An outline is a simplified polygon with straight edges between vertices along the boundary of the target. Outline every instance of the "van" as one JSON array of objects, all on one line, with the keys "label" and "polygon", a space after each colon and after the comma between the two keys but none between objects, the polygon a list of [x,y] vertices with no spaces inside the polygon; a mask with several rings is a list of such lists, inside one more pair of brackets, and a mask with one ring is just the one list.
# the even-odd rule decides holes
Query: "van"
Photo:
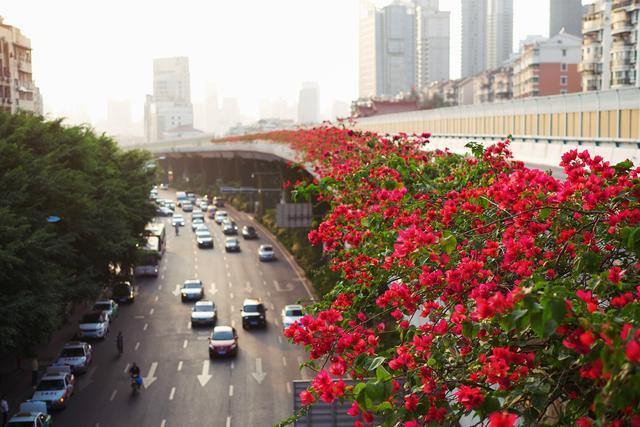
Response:
[{"label": "van", "polygon": [[181,207],[183,202],[188,200],[188,198],[186,192],[180,191],[176,193],[176,198],[178,206]]}]

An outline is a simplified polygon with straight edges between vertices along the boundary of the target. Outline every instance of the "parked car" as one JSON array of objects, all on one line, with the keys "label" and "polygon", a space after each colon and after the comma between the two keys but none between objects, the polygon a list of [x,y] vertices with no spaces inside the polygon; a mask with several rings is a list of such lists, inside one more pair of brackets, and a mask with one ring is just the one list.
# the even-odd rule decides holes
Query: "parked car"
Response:
[{"label": "parked car", "polygon": [[172,225],[174,228],[177,224],[179,226],[183,226],[185,225],[185,221],[183,216],[179,214],[175,215],[173,215],[172,221]]},{"label": "parked car", "polygon": [[227,220],[228,215],[226,211],[216,211],[214,219],[217,224],[222,224],[222,223],[226,218]]},{"label": "parked car", "polygon": [[266,314],[267,309],[261,301],[261,300],[254,298],[248,298],[244,300],[242,310],[241,308],[242,325],[244,329],[248,329],[252,327],[267,327]]},{"label": "parked car", "polygon": [[53,423],[52,415],[48,414],[46,402],[41,401],[26,401],[21,404],[17,413],[11,417],[6,427],[51,427]]},{"label": "parked car", "polygon": [[303,309],[302,305],[295,304],[293,305],[286,305],[283,309],[281,314],[283,327],[286,329],[293,324],[299,322],[302,317],[304,316]]},{"label": "parked car", "polygon": [[93,311],[102,311],[107,313],[110,322],[112,322],[114,318],[118,315],[119,309],[118,304],[114,300],[108,299],[103,300],[99,300],[94,304]]},{"label": "parked car", "polygon": [[199,225],[204,225],[204,219],[200,218],[196,218],[192,220],[191,225],[192,231],[196,232],[195,231],[196,229]]},{"label": "parked car", "polygon": [[214,243],[213,237],[208,229],[199,229],[195,231],[196,235],[196,241],[199,248],[214,248]]},{"label": "parked car", "polygon": [[181,298],[183,302],[188,301],[198,301],[204,297],[204,289],[202,281],[195,279],[193,280],[186,280],[183,284],[181,291]]},{"label": "parked car", "polygon": [[88,366],[92,360],[92,346],[85,342],[70,342],[65,344],[58,359],[56,359],[54,365],[68,365],[73,373],[83,373],[87,371]]},{"label": "parked car", "polygon": [[271,245],[265,244],[260,246],[258,250],[259,260],[262,261],[271,261],[276,259],[275,253],[273,248]]},{"label": "parked car", "polygon": [[236,356],[238,349],[238,336],[235,328],[228,326],[216,326],[209,340],[209,355],[211,359],[217,356]]},{"label": "parked car", "polygon": [[69,366],[51,366],[47,368],[45,375],[41,378],[36,387],[32,400],[41,401],[45,402],[47,409],[62,409],[66,408],[69,399],[74,392],[75,378]]},{"label": "parked car", "polygon": [[126,281],[115,283],[112,293],[112,297],[116,302],[121,303],[130,303],[134,302],[135,297],[134,293],[134,289],[130,282]]},{"label": "parked car", "polygon": [[244,226],[242,229],[242,235],[245,240],[257,239],[259,237],[258,236],[254,227],[252,226]]},{"label": "parked car", "polygon": [[225,251],[228,252],[240,252],[240,246],[239,241],[237,238],[233,237],[229,237],[225,239]]},{"label": "parked car", "polygon": [[192,308],[191,318],[191,322],[192,326],[203,325],[214,325],[217,319],[217,313],[215,305],[213,301],[205,300],[197,301]]},{"label": "parked car", "polygon": [[79,327],[78,337],[83,338],[104,339],[109,331],[109,319],[107,314],[102,311],[94,311],[84,315],[80,322]]}]

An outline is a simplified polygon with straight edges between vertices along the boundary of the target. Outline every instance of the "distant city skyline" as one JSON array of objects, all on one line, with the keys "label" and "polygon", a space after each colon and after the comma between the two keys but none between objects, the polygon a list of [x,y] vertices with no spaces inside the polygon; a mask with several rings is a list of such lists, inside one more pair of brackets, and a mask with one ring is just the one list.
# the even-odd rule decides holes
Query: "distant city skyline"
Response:
[{"label": "distant city skyline", "polygon": [[[358,96],[358,28],[361,0],[328,0],[321,2],[294,0],[201,3],[194,0],[187,0],[178,8],[158,7],[158,2],[144,1],[134,3],[117,0],[88,7],[82,0],[61,0],[57,2],[24,0],[5,4],[2,11],[6,23],[17,26],[32,40],[34,77],[41,89],[45,110],[55,116],[68,116],[72,122],[88,121],[94,124],[107,122],[108,101],[129,101],[133,126],[141,135],[145,94],[152,93],[152,58],[185,55],[190,61],[195,127],[207,129],[206,111],[211,102],[211,87],[215,85],[218,108],[222,108],[223,98],[235,99],[240,120],[260,119],[261,104],[284,101],[290,106],[296,105],[299,89],[304,81],[316,81],[320,88],[320,114],[322,119],[330,117],[337,104],[342,109]],[[514,45],[529,34],[547,35],[549,26],[549,0],[514,0]],[[460,0],[440,0],[440,9],[451,12],[451,40],[450,77],[460,76]],[[391,0],[375,0],[377,6],[389,4]],[[167,33],[168,26],[177,29]]]}]

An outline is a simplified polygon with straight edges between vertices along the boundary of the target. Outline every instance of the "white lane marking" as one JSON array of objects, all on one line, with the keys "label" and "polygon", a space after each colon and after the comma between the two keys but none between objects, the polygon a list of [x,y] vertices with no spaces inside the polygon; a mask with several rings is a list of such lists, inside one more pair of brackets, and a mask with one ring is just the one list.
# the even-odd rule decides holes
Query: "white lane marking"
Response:
[{"label": "white lane marking", "polygon": [[194,266],[195,271],[196,270],[198,270],[198,266],[196,263]]},{"label": "white lane marking", "polygon": [[229,282],[228,285],[230,289],[232,286],[232,282]]},{"label": "white lane marking", "polygon": [[149,315],[153,315],[154,311],[155,311],[154,308],[152,308],[149,313]]},{"label": "white lane marking", "polygon": [[165,427],[166,425],[166,419],[163,419],[161,422],[161,423],[160,427]]},{"label": "white lane marking", "polygon": [[231,277],[231,273],[229,272],[227,272],[227,277],[230,278]]},{"label": "white lane marking", "polygon": [[233,297],[233,293],[229,293],[230,300],[231,299],[233,299],[234,295]]},{"label": "white lane marking", "polygon": [[288,394],[292,394],[291,384],[288,381],[286,384]]},{"label": "white lane marking", "polygon": [[138,350],[140,346],[140,342],[136,342],[134,349],[136,351]]},{"label": "white lane marking", "polygon": [[262,270],[259,270],[259,273],[262,277],[263,273]]},{"label": "white lane marking", "polygon": [[229,268],[229,264],[227,263],[225,263],[225,268],[228,269]]},{"label": "white lane marking", "polygon": [[173,400],[175,393],[175,389],[176,391],[175,387],[172,387],[169,395],[169,400]]},{"label": "white lane marking", "polygon": [[125,374],[128,373],[128,372],[130,365],[128,362],[125,367],[124,372]]},{"label": "white lane marking", "polygon": [[183,348],[184,348],[186,349],[188,345],[188,340],[185,339],[183,343]]},{"label": "white lane marking", "polygon": [[267,286],[266,285],[266,280],[263,279],[263,285]]},{"label": "white lane marking", "polygon": [[287,362],[285,356],[282,356],[282,362],[284,367],[288,366],[287,365]]},{"label": "white lane marking", "polygon": [[226,423],[226,427],[231,427],[231,416],[227,416]]},{"label": "white lane marking", "polygon": [[154,301],[154,302],[158,302],[159,298],[159,296],[155,296]]},{"label": "white lane marking", "polygon": [[146,317],[143,315],[138,315],[134,316],[134,319],[143,319]]},{"label": "white lane marking", "polygon": [[110,397],[110,401],[113,401],[115,398],[117,394],[117,389],[114,389]]},{"label": "white lane marking", "polygon": [[145,323],[144,327],[143,328],[144,332],[145,331],[147,330],[149,325],[147,324],[149,323]]},{"label": "white lane marking", "polygon": [[283,342],[282,336],[278,335],[278,343],[280,344],[284,343]]},{"label": "white lane marking", "polygon": [[267,291],[267,296],[270,297],[271,297],[271,292],[269,291]]},{"label": "white lane marking", "polygon": [[162,287],[164,286],[160,285],[158,286],[158,290],[162,290]]},{"label": "white lane marking", "polygon": [[164,280],[165,279],[165,275],[163,273],[161,276],[161,280]]},{"label": "white lane marking", "polygon": [[229,385],[229,397],[232,397],[233,395],[233,391],[234,387],[233,385]]},{"label": "white lane marking", "polygon": [[187,324],[187,329],[190,329],[191,327],[191,321],[188,321]]},{"label": "white lane marking", "polygon": [[183,361],[179,361],[177,369],[178,373],[179,372],[182,370],[183,365]]},{"label": "white lane marking", "polygon": [[231,361],[230,368],[232,370],[233,370],[235,366],[233,361],[232,363]]},{"label": "white lane marking", "polygon": [[234,312],[234,306],[230,306],[230,311],[233,312]]},{"label": "white lane marking", "polygon": [[275,307],[273,303],[270,304],[272,310],[275,310]]}]

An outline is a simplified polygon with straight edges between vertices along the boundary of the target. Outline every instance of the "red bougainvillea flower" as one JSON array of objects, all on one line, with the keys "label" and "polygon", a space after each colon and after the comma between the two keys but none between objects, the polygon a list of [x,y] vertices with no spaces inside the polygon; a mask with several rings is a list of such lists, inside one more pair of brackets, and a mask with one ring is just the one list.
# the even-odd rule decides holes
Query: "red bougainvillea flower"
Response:
[{"label": "red bougainvillea flower", "polygon": [[514,414],[506,412],[495,412],[490,414],[488,427],[515,427],[518,417]]}]

